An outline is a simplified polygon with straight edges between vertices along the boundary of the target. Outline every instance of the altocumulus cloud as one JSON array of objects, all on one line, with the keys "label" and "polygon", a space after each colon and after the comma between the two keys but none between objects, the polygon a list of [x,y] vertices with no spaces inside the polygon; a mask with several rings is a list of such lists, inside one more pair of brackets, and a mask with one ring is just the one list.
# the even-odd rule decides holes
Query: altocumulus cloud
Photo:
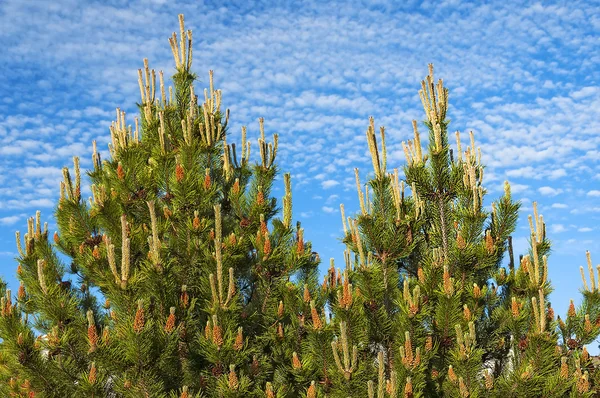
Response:
[{"label": "altocumulus cloud", "polygon": [[[249,137],[258,137],[258,117],[265,117],[267,133],[280,133],[280,168],[293,174],[295,210],[306,216],[313,214],[308,207],[312,197],[337,195],[351,213],[357,208],[352,169],[358,166],[362,178],[371,171],[364,135],[371,114],[378,125],[386,126],[390,168],[404,166],[400,142],[412,138],[411,119],[424,120],[417,93],[430,61],[435,64],[438,77],[443,77],[450,90],[450,129],[466,132],[473,130],[483,153],[490,197],[501,195],[503,180],[510,179],[515,197],[524,194],[539,202],[551,224],[578,225],[581,233],[589,215],[598,217],[597,177],[600,173],[600,68],[600,48],[594,39],[600,29],[600,7],[584,0],[526,4],[518,0],[492,1],[487,3],[446,1],[400,2],[383,0],[371,5],[361,1],[303,2],[301,7],[277,2],[151,1],[108,2],[72,0],[4,0],[0,2],[0,36],[3,46],[0,62],[9,73],[0,83],[0,218],[19,224],[22,211],[31,214],[38,208],[51,208],[57,199],[61,168],[72,165],[72,155],[80,156],[83,168],[91,167],[91,141],[95,139],[107,159],[108,127],[117,107],[126,111],[128,123],[132,123],[138,93],[136,71],[147,56],[153,68],[173,73],[167,38],[177,25],[176,14],[183,13],[196,38],[194,68],[199,74],[201,87],[206,84],[206,70],[215,69],[217,87],[224,87],[223,103],[231,109],[231,140],[237,140],[242,125],[248,125]],[[338,231],[337,215],[326,213],[325,208],[337,209],[337,203],[327,203],[321,217],[309,217],[313,226],[335,218],[323,232],[324,239]],[[10,227],[1,229],[0,242],[12,242]],[[586,236],[600,243],[596,228]],[[561,219],[566,208],[572,208],[568,221]],[[561,250],[576,250],[575,246],[563,245]],[[7,243],[0,251],[13,252]],[[339,256],[332,251],[321,257]]]}]

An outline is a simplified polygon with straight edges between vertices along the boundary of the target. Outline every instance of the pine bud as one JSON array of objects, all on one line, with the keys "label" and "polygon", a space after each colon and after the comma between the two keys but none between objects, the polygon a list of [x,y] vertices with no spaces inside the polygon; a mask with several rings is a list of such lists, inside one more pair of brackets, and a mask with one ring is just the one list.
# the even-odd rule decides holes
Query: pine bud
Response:
[{"label": "pine bud", "polygon": [[262,190],[257,193],[256,202],[258,206],[262,206],[263,205],[265,200],[264,195],[264,194],[262,191]]},{"label": "pine bud", "polygon": [[260,219],[260,232],[261,234],[266,236],[269,233],[267,225],[264,219],[264,215],[261,214]]},{"label": "pine bud", "polygon": [[124,389],[128,389],[131,388],[131,384],[132,385],[130,380],[125,380],[123,385]]},{"label": "pine bud", "polygon": [[478,283],[474,283],[473,286],[473,298],[478,299],[482,298],[481,297],[481,290],[477,284]]},{"label": "pine bud", "polygon": [[464,303],[463,310],[464,308],[463,313],[465,320],[470,321],[472,317],[471,311],[469,309],[466,303],[465,305]]},{"label": "pine bud", "polygon": [[187,287],[186,285],[182,285],[181,290],[180,301],[181,305],[184,309],[188,307],[189,301],[189,297],[187,291]]},{"label": "pine bud", "polygon": [[284,313],[284,308],[283,301],[280,301],[278,307],[278,316],[279,318],[283,317]]},{"label": "pine bud", "polygon": [[195,230],[199,229],[200,225],[200,220],[198,216],[198,211],[194,211],[194,216],[192,225],[193,225],[194,230]]},{"label": "pine bud", "polygon": [[266,238],[265,239],[263,247],[264,256],[266,257],[270,255],[272,249],[271,248],[271,243],[268,235],[264,237]]},{"label": "pine bud", "polygon": [[176,318],[175,317],[175,307],[170,307],[170,314],[167,320],[164,328],[165,332],[170,333],[174,330]]},{"label": "pine bud", "polygon": [[421,283],[424,283],[425,281],[425,277],[424,272],[422,268],[423,267],[418,267],[417,272],[418,281]]},{"label": "pine bud", "polygon": [[547,317],[550,321],[554,321],[554,317],[555,315],[554,311],[552,307],[548,307]]},{"label": "pine bud", "polygon": [[102,340],[104,344],[104,345],[108,345],[110,337],[110,331],[108,327],[106,327],[103,329],[102,336]]},{"label": "pine bud", "polygon": [[464,382],[464,380],[461,376],[459,379],[459,390],[462,398],[466,398],[469,397],[470,394]]},{"label": "pine bud", "polygon": [[493,387],[494,380],[491,369],[486,369],[488,370],[484,373],[485,379],[485,387],[487,390],[491,390]]},{"label": "pine bud", "polygon": [[570,300],[570,303],[568,311],[568,317],[572,318],[576,317],[576,311],[573,300]]},{"label": "pine bud", "polygon": [[466,243],[463,237],[462,236],[460,231],[458,231],[457,235],[456,242],[458,249],[462,250],[465,249],[466,245]]},{"label": "pine bud", "polygon": [[55,244],[59,244],[60,240],[59,236],[57,232],[55,232],[53,238]]},{"label": "pine bud", "polygon": [[207,340],[211,340],[212,338],[212,328],[208,319],[205,328],[205,337]]},{"label": "pine bud", "polygon": [[273,390],[272,385],[269,381],[268,383],[267,381],[265,390],[266,394],[266,398],[275,398],[275,396]]},{"label": "pine bud", "polygon": [[209,171],[208,167],[205,171],[204,185],[204,189],[206,190],[210,189],[211,185],[210,169]]},{"label": "pine bud", "polygon": [[302,364],[299,359],[296,352],[293,352],[292,365],[293,368],[296,369],[300,369],[302,368]]},{"label": "pine bud", "polygon": [[313,381],[311,381],[311,385],[309,387],[307,391],[307,398],[316,398],[316,391],[315,382]]},{"label": "pine bud", "polygon": [[298,255],[302,255],[304,252],[304,250],[303,229],[299,229],[297,233],[297,244],[296,251]]},{"label": "pine bud", "polygon": [[449,272],[446,266],[444,266],[443,281],[443,286],[445,294],[449,296],[453,294],[454,291],[453,286],[452,280],[450,276]]},{"label": "pine bud", "polygon": [[307,283],[306,285],[305,283],[304,288],[303,299],[305,303],[307,303],[311,301],[311,296],[308,287]]},{"label": "pine bud", "polygon": [[527,274],[529,273],[529,267],[530,263],[529,260],[529,256],[527,255],[528,256],[524,256],[521,261],[520,266],[523,270],[524,273]]},{"label": "pine bud", "polygon": [[23,284],[23,282],[21,282],[19,287],[18,290],[17,296],[19,300],[23,301],[24,300],[26,296],[26,292],[25,288]]},{"label": "pine bud", "polygon": [[567,357],[563,356],[561,358],[560,377],[563,379],[568,379],[569,377],[569,368],[567,362]]},{"label": "pine bud", "polygon": [[125,173],[121,163],[119,161],[117,168],[117,176],[119,180],[123,180],[125,176]]},{"label": "pine bud", "polygon": [[404,397],[407,398],[412,398],[413,396],[413,387],[411,377],[407,377],[405,386],[404,391]]},{"label": "pine bud", "polygon": [[586,393],[588,392],[590,387],[589,384],[589,378],[588,380],[589,375],[587,371],[577,380],[577,389],[579,393]]},{"label": "pine bud", "polygon": [[88,339],[90,347],[88,352],[91,353],[95,351],[97,347],[98,339],[97,331],[95,325],[93,314],[92,310],[88,310],[86,316],[87,314],[88,326]]},{"label": "pine bud", "polygon": [[240,191],[240,187],[239,180],[240,179],[236,178],[234,184],[232,188],[232,190],[234,194],[238,194]]},{"label": "pine bud", "polygon": [[92,362],[91,367],[89,373],[88,380],[91,385],[93,385],[96,383],[97,379],[97,370],[94,362]]},{"label": "pine bud", "polygon": [[188,391],[188,387],[187,386],[183,386],[182,392],[180,396],[180,398],[190,398]]},{"label": "pine bud", "polygon": [[520,313],[519,309],[519,305],[515,297],[512,297],[511,308],[512,316],[515,318],[519,317]]},{"label": "pine bud", "polygon": [[589,316],[588,314],[585,314],[584,329],[584,330],[586,333],[590,333],[592,331],[593,327],[590,321]]},{"label": "pine bud", "polygon": [[233,390],[237,390],[239,386],[239,383],[237,375],[235,371],[235,365],[230,365],[230,370],[228,378],[229,388]]},{"label": "pine bud", "polygon": [[285,338],[284,337],[284,331],[281,323],[278,323],[277,330],[277,336],[281,339]]},{"label": "pine bud", "polygon": [[318,330],[322,329],[322,322],[313,302],[315,301],[311,301],[311,313],[312,321],[314,329]]},{"label": "pine bud", "polygon": [[244,342],[243,335],[243,331],[242,327],[239,327],[238,330],[235,341],[233,346],[234,350],[238,351],[242,349],[243,347]]},{"label": "pine bud", "polygon": [[425,350],[428,352],[432,350],[433,348],[433,339],[431,335],[430,335],[426,337]]},{"label": "pine bud", "polygon": [[586,347],[584,346],[582,350],[581,357],[581,358],[583,362],[587,362],[588,361],[590,357],[589,352],[588,352]]},{"label": "pine bud", "polygon": [[494,250],[494,244],[493,239],[491,235],[491,232],[488,230],[486,233],[485,240],[485,244],[488,254],[492,254]]},{"label": "pine bud", "polygon": [[183,166],[181,164],[177,164],[176,167],[176,181],[180,183],[184,178],[184,174],[185,175]]},{"label": "pine bud", "polygon": [[417,367],[420,365],[421,361],[421,352],[420,347],[417,347],[415,351],[415,357],[413,363],[413,367]]},{"label": "pine bud", "polygon": [[140,299],[138,302],[138,308],[135,315],[133,327],[134,332],[139,334],[143,330],[145,323],[145,315],[143,305],[143,301]]},{"label": "pine bud", "polygon": [[453,367],[454,366],[450,365],[448,371],[448,377],[451,382],[456,383],[457,379],[457,377],[453,369]]},{"label": "pine bud", "polygon": [[93,250],[92,254],[95,259],[100,259],[100,252],[97,245],[95,245]]},{"label": "pine bud", "polygon": [[250,365],[250,374],[254,376],[256,376],[260,370],[260,364],[257,359],[255,354],[252,357],[252,362]]},{"label": "pine bud", "polygon": [[220,349],[223,343],[222,331],[221,327],[217,324],[216,320],[216,316],[213,316],[213,334],[212,332],[213,339],[213,343]]}]

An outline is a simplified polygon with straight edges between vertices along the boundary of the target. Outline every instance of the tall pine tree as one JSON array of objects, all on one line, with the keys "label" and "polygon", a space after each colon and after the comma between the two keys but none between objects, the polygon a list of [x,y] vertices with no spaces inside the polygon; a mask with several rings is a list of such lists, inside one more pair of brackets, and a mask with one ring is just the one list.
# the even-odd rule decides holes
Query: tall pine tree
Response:
[{"label": "tall pine tree", "polygon": [[[65,168],[55,215],[58,229],[49,243],[47,227],[40,226],[40,212],[29,221],[23,244],[17,232],[20,288],[14,305],[11,291],[3,291],[0,334],[8,384],[3,393],[22,395],[32,392],[47,397],[90,396],[154,397],[207,392],[215,396],[243,396],[265,388],[265,382],[275,370],[273,356],[293,354],[275,350],[270,342],[277,337],[276,314],[279,301],[295,293],[295,286],[316,286],[317,260],[299,225],[292,224],[291,175],[284,175],[285,193],[281,218],[271,191],[276,174],[277,135],[268,143],[262,118],[259,122],[258,163],[250,162],[250,146],[243,127],[241,149],[227,142],[229,112],[222,109],[220,90],[214,90],[212,71],[200,105],[194,89],[195,76],[192,72],[192,32],[186,29],[180,15],[180,34],[169,39],[176,66],[172,87],[166,88],[162,71],[157,76],[144,59],[144,69],[139,69],[140,116],[135,118],[135,127],[127,126],[125,113],[119,109],[111,128],[110,159],[102,160],[93,143],[93,170],[88,172],[93,197],[88,201],[81,197],[82,178],[77,157],[72,172]],[[68,258],[67,264],[56,255],[57,251]]]}]

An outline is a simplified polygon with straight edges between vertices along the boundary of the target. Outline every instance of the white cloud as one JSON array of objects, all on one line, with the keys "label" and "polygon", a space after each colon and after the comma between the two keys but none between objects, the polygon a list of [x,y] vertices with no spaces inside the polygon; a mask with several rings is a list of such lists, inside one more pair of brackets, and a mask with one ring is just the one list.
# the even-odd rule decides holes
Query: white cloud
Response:
[{"label": "white cloud", "polygon": [[22,217],[19,215],[15,215],[13,216],[9,216],[0,218],[0,225],[3,225],[8,226],[16,224]]},{"label": "white cloud", "polygon": [[550,206],[553,208],[560,209],[565,209],[569,206],[563,203],[554,203]]},{"label": "white cloud", "polygon": [[563,190],[559,188],[555,188],[547,186],[545,186],[538,188],[538,190],[539,193],[545,196],[555,196],[563,192]]},{"label": "white cloud", "polygon": [[562,224],[552,224],[551,227],[551,232],[554,233],[559,233],[564,232],[568,229]]},{"label": "white cloud", "polygon": [[511,183],[510,185],[512,194],[513,193],[521,193],[525,191],[529,188],[529,185],[522,184],[516,183]]},{"label": "white cloud", "polygon": [[339,185],[339,182],[335,180],[333,180],[329,179],[331,180],[326,180],[321,183],[322,188],[324,189],[328,189],[336,186]]},{"label": "white cloud", "polygon": [[338,211],[336,208],[331,207],[327,206],[323,206],[322,209],[323,212],[328,213],[334,213]]},{"label": "white cloud", "polygon": [[600,197],[600,190],[590,190],[587,194],[587,196],[594,197]]},{"label": "white cloud", "polygon": [[327,198],[326,203],[329,204],[335,203],[339,201],[339,195],[335,194],[332,194]]},{"label": "white cloud", "polygon": [[589,232],[593,231],[593,229],[589,227],[583,227],[578,229],[578,232]]}]

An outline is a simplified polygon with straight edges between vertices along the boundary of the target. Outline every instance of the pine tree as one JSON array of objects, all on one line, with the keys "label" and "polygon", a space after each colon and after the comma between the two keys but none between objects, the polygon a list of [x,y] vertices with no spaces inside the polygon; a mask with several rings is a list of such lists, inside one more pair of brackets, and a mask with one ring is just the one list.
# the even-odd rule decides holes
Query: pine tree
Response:
[{"label": "pine tree", "polygon": [[17,232],[19,289],[16,295],[0,283],[0,395],[19,397],[340,397],[591,397],[598,393],[600,378],[585,347],[600,334],[600,265],[596,275],[588,252],[588,276],[582,267],[583,301],[577,309],[572,301],[565,318],[556,317],[547,297],[553,289],[547,277],[550,242],[535,203],[530,217],[531,249],[515,261],[511,236],[516,226],[520,204],[513,199],[507,182],[502,196],[486,208],[481,153],[472,134],[465,152],[456,132],[456,155],[449,145],[448,92],[442,81],[434,82],[432,65],[420,91],[429,139],[424,151],[417,121],[413,122],[414,139],[403,144],[407,162],[403,170],[388,171],[385,128],[377,132],[371,117],[366,134],[374,171],[365,186],[355,170],[360,208],[355,217],[347,217],[341,205],[346,250],[343,272],[332,261],[320,287],[317,281],[318,259],[299,224],[292,225],[291,176],[285,173],[282,213],[271,193],[276,175],[277,135],[267,144],[263,119],[259,120],[259,161],[252,165],[246,129],[242,129],[241,155],[228,140],[229,111],[221,111],[221,92],[214,89],[212,73],[201,105],[194,91],[195,76],[192,72],[192,32],[185,29],[180,15],[180,33],[169,39],[176,66],[172,88],[165,89],[163,73],[151,70],[146,59],[139,73],[140,100],[134,127],[127,126],[125,113],[119,110],[111,129],[110,159],[103,161],[93,143],[93,169],[88,172],[93,197],[84,201],[79,159],[75,158],[73,172],[65,168],[55,215],[58,230],[51,239],[38,211],[29,221],[23,241]]},{"label": "pine tree", "polygon": [[[397,168],[388,174],[385,141],[385,128],[381,127],[379,146],[372,117],[366,134],[374,171],[363,192],[357,169],[355,174],[361,212],[354,218],[346,218],[341,206],[347,249],[343,286],[327,285],[332,290],[334,321],[343,327],[362,358],[370,358],[378,373],[363,389],[359,396],[384,397],[384,389],[392,396],[424,396],[475,397],[489,394],[506,397],[592,396],[597,375],[585,346],[593,341],[600,333],[599,294],[589,253],[588,262],[591,286],[587,285],[583,269],[584,297],[579,310],[572,303],[565,321],[556,318],[547,298],[552,290],[548,277],[547,259],[550,249],[543,220],[534,202],[534,216],[530,216],[531,248],[515,265],[511,234],[515,230],[520,204],[512,199],[509,183],[505,183],[504,195],[491,204],[491,211],[484,208],[485,190],[482,185],[484,170],[474,136],[470,132],[470,144],[463,153],[459,131],[456,132],[456,157],[449,145],[447,112],[449,95],[441,80],[435,83],[432,64],[419,92],[426,115],[424,125],[430,135],[427,151],[423,151],[418,123],[413,121],[414,139],[403,144],[406,160],[402,182]],[[411,195],[405,195],[405,187],[410,187]],[[352,387],[360,392],[360,383]],[[330,274],[340,273],[331,267]]]},{"label": "pine tree", "polygon": [[318,258],[313,254],[310,243],[304,241],[302,227],[292,224],[291,175],[284,175],[285,192],[282,217],[271,193],[276,174],[277,134],[267,143],[263,118],[259,120],[258,163],[252,164],[245,126],[242,130],[241,152],[227,142],[229,111],[222,111],[221,90],[214,90],[212,70],[202,105],[194,91],[195,76],[192,72],[192,32],[186,29],[180,15],[180,34],[169,39],[176,65],[172,86],[166,89],[163,74],[150,69],[146,59],[138,74],[141,98],[134,128],[126,125],[126,114],[119,109],[111,128],[110,159],[102,160],[93,142],[93,169],[88,172],[93,197],[87,202],[81,195],[82,178],[78,158],[74,158],[74,172],[65,168],[55,215],[58,229],[50,243],[47,228],[40,225],[40,212],[30,219],[23,249],[18,232],[20,287],[16,301],[3,287],[0,327],[7,393],[50,397],[85,396],[153,397],[206,395],[235,397],[260,394],[275,370],[272,356],[287,355],[286,362],[292,361],[292,352],[273,350],[272,345],[283,322],[273,324],[280,316],[277,304],[302,291],[295,286],[316,286]]}]

